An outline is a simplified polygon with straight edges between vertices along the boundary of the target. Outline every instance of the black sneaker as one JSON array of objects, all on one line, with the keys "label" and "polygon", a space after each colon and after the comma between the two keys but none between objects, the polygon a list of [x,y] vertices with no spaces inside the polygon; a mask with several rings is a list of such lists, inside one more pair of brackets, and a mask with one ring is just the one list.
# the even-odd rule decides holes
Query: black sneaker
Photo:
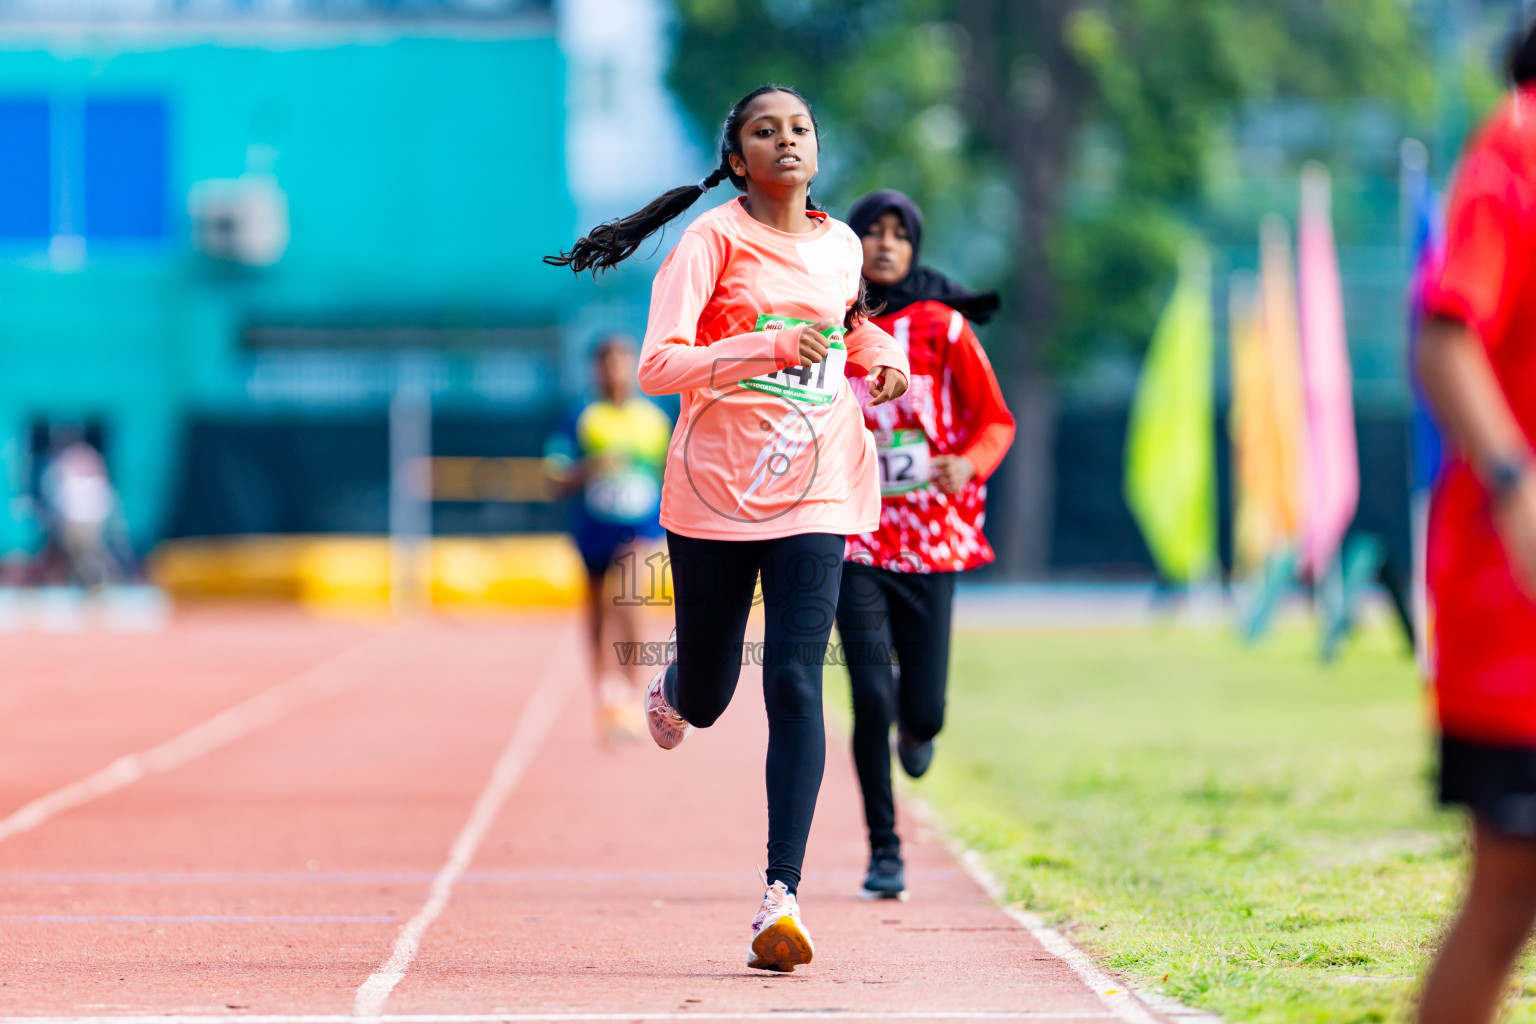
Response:
[{"label": "black sneaker", "polygon": [[904,882],[904,864],[896,849],[875,850],[871,855],[867,874],[860,893],[861,898],[866,900],[887,899],[907,900],[907,894]]},{"label": "black sneaker", "polygon": [[933,760],[935,745],[934,740],[919,742],[907,734],[904,729],[898,727],[895,747],[898,758],[906,774],[913,778],[921,778],[929,769]]}]

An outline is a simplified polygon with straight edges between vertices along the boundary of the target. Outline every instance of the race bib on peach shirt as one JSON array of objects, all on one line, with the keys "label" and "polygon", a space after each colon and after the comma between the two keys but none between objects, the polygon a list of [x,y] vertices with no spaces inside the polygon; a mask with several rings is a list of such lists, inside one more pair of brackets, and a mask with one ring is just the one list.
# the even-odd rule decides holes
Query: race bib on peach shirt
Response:
[{"label": "race bib on peach shirt", "polygon": [[[841,325],[835,325],[821,332],[829,341],[828,352],[821,362],[802,367],[790,367],[739,381],[742,387],[817,406],[829,404],[841,396],[847,360],[847,350],[843,340],[844,330]],[[755,330],[766,331],[795,329],[814,321],[762,313],[757,319]]]}]

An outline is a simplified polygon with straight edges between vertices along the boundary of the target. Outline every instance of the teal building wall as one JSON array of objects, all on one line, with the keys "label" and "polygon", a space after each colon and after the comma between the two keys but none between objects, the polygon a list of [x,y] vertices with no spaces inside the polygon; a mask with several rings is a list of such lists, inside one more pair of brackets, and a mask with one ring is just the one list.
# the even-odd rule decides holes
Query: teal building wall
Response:
[{"label": "teal building wall", "polygon": [[[111,37],[82,34],[30,39],[9,31],[0,43],[0,99],[47,100],[52,127],[52,232],[82,230],[84,258],[49,239],[0,240],[0,553],[36,547],[37,527],[26,502],[30,425],[37,420],[99,420],[134,542],[143,549],[166,529],[184,424],[202,414],[280,418],[288,408],[379,408],[386,399],[393,356],[377,350],[261,353],[244,342],[250,324],[424,323],[531,327],[516,337],[557,338],[575,287],[570,275],[552,274],[539,258],[572,238],[574,215],[565,172],[565,66],[551,23],[534,20],[516,30],[419,32],[361,27],[219,37],[190,30]],[[83,103],[115,98],[159,100],[167,113],[163,238],[96,239],[90,225],[60,225],[80,182],[70,180],[70,126]],[[292,238],[281,260],[269,268],[240,267],[203,257],[191,245],[186,196],[196,181],[237,177],[248,171],[270,172],[287,195]],[[435,354],[434,387],[445,404],[527,405],[558,387],[559,357],[547,341],[499,351],[493,345]]]}]

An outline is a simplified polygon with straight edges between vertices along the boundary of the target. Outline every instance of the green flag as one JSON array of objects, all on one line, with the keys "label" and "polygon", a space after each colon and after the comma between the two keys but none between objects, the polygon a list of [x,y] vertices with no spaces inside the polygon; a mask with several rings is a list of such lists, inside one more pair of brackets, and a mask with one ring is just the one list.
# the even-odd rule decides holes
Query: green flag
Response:
[{"label": "green flag", "polygon": [[1200,246],[1189,245],[1181,261],[1178,283],[1156,329],[1143,364],[1132,407],[1126,443],[1125,498],[1161,571],[1170,581],[1189,582],[1205,576],[1215,564],[1216,547],[1212,300],[1208,257]]}]

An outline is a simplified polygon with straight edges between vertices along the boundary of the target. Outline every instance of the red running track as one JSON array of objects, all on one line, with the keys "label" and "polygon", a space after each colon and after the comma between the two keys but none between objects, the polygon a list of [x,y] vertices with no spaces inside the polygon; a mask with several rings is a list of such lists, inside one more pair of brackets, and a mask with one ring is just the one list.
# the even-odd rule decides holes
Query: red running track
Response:
[{"label": "red running track", "polygon": [[574,623],[554,616],[485,623],[440,622],[389,631],[276,611],[185,611],[161,634],[0,635],[0,1021],[331,1022],[378,1019],[425,1024],[504,1020],[955,1020],[1152,1021],[1164,1019],[1124,992],[1102,997],[1019,921],[998,909],[940,846],[919,836],[908,843],[911,903],[865,903],[854,898],[865,859],[858,800],[845,744],[834,738],[801,893],[807,921],[817,942],[816,962],[784,977],[745,968],[747,927],[759,901],[765,824],[762,772],[765,724],[755,671],[748,668],[730,712],[674,753],[645,745],[612,752],[598,744]]}]

